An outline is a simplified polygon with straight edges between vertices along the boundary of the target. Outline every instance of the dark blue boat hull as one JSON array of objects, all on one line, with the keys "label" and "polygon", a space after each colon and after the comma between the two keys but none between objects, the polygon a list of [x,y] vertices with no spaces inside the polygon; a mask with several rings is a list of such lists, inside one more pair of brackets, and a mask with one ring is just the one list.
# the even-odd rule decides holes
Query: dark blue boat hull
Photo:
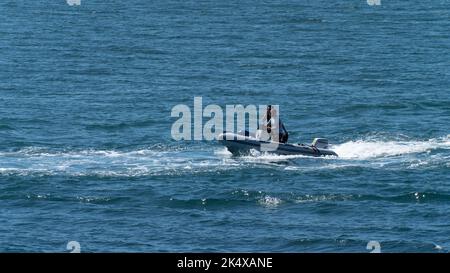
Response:
[{"label": "dark blue boat hull", "polygon": [[[242,155],[249,154],[251,150],[256,150],[262,152],[266,152],[273,153],[281,155],[301,155],[318,157],[321,156],[338,156],[334,151],[327,149],[319,149],[311,145],[299,144],[276,143],[265,141],[260,141],[252,137],[240,135],[229,133],[223,133],[219,138],[220,143],[224,145],[232,154],[237,155]],[[274,149],[267,149],[272,147]]]}]

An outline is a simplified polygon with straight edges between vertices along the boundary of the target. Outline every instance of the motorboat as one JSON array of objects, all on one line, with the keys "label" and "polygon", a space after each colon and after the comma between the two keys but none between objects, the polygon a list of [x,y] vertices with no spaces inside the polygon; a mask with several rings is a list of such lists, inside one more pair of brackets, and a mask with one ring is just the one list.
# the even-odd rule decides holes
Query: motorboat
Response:
[{"label": "motorboat", "polygon": [[311,144],[298,144],[282,143],[278,142],[261,140],[257,133],[252,134],[246,131],[237,133],[225,132],[218,136],[219,142],[225,146],[233,155],[243,155],[251,153],[251,150],[255,150],[261,152],[266,152],[281,155],[301,155],[317,157],[324,156],[339,156],[329,148],[328,140],[324,138],[315,138]]}]

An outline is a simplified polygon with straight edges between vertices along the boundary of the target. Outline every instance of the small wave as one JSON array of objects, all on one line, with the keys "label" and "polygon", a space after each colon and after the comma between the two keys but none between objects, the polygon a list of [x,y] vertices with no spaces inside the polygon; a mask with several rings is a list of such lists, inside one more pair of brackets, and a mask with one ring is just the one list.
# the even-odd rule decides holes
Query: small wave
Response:
[{"label": "small wave", "polygon": [[267,195],[260,199],[259,202],[260,204],[266,207],[275,207],[279,206],[282,202],[282,200],[280,198],[274,197]]},{"label": "small wave", "polygon": [[226,193],[216,194],[209,196],[198,196],[194,198],[183,199],[179,197],[163,197],[159,202],[161,205],[172,208],[191,209],[219,209],[244,206],[260,206],[268,208],[277,208],[285,204],[287,205],[304,206],[310,204],[334,204],[346,202],[359,203],[365,203],[377,201],[405,204],[446,203],[450,201],[450,195],[446,194],[431,192],[415,192],[393,195],[368,195],[344,193],[303,194],[299,194],[286,192],[274,192],[248,191],[244,189]]},{"label": "small wave", "polygon": [[[316,238],[307,238],[285,239],[286,243],[284,244],[284,248],[292,251],[323,252],[340,253],[338,252],[353,253],[370,253],[371,249],[367,249],[369,241],[357,237],[353,238],[346,235],[340,235],[333,238],[324,238],[320,237]],[[381,250],[384,253],[398,252],[407,249],[412,249],[412,252],[425,253],[447,253],[448,251],[443,247],[433,242],[412,240],[400,240],[380,240]]]},{"label": "small wave", "polygon": [[332,149],[338,154],[340,158],[349,159],[367,159],[402,155],[428,152],[437,149],[450,149],[450,138],[449,136],[442,138],[432,139],[425,141],[381,141],[371,140],[367,141],[363,140],[351,141],[341,144],[332,146]]},{"label": "small wave", "polygon": [[97,150],[93,149],[77,150],[55,150],[43,147],[29,147],[14,151],[0,152],[0,175],[10,175],[27,176],[31,175],[40,176],[65,175],[72,176],[126,177],[177,175],[188,173],[209,172],[238,168],[243,164],[230,158],[219,157],[212,154],[210,150],[188,150],[183,147],[161,147],[160,146],[126,151],[116,150]]},{"label": "small wave", "polygon": [[224,147],[225,148],[219,149],[214,150],[214,154],[216,155],[229,157],[232,156],[232,153],[228,151],[228,149]]},{"label": "small wave", "polygon": [[90,204],[95,204],[100,205],[105,204],[109,204],[128,201],[128,197],[117,197],[95,196],[64,196],[49,194],[39,194],[33,193],[35,194],[27,194],[26,199],[33,201],[61,202],[74,202]]},{"label": "small wave", "polygon": [[255,151],[250,155],[241,157],[244,159],[256,161],[282,161],[291,159],[304,158],[308,158],[308,156],[300,155],[280,155],[269,153],[262,153]]}]

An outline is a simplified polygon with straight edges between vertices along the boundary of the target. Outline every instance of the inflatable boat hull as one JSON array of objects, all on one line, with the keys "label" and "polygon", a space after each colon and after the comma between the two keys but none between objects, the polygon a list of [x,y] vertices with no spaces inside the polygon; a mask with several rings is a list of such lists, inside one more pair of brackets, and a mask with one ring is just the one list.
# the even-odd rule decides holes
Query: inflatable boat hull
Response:
[{"label": "inflatable boat hull", "polygon": [[252,136],[248,136],[240,135],[232,133],[224,133],[219,136],[219,142],[225,146],[233,155],[242,155],[249,154],[251,150],[256,150],[262,152],[266,152],[273,153],[281,155],[301,155],[318,157],[323,156],[338,156],[334,151],[327,149],[322,148],[318,148],[312,145],[300,144],[296,144],[278,143],[266,141],[261,141]]}]

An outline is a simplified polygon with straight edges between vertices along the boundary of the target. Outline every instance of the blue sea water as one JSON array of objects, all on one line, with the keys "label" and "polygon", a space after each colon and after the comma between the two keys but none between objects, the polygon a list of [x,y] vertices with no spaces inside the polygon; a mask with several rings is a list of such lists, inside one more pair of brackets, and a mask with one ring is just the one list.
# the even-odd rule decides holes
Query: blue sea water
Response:
[{"label": "blue sea water", "polygon": [[[442,0],[418,1],[381,0],[381,6],[369,6],[366,1],[285,0],[267,1],[214,1],[82,0],[80,6],[70,6],[64,1],[18,1],[0,2],[0,252],[65,252],[68,241],[79,241],[82,252],[369,252],[365,246],[372,240],[380,242],[382,252],[447,252],[450,248],[450,58],[450,2]],[[315,137],[328,137],[340,158],[313,158],[264,154],[234,157],[215,141],[174,141],[171,137],[171,108],[178,104],[193,106],[194,96],[202,96],[204,104],[278,104],[292,142],[309,142]]]}]

